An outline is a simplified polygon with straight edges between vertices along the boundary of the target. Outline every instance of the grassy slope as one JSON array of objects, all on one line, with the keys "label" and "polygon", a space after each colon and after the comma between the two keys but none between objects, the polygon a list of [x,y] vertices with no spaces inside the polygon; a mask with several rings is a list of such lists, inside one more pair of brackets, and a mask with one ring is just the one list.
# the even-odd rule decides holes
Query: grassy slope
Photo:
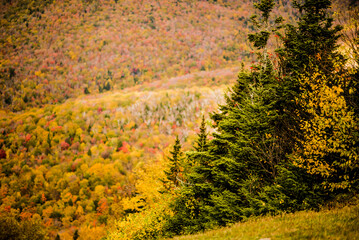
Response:
[{"label": "grassy slope", "polygon": [[343,208],[337,208],[329,210],[323,210],[319,212],[299,212],[292,214],[284,214],[280,216],[255,218],[248,221],[249,222],[235,224],[231,227],[210,231],[200,234],[188,236],[176,237],[175,240],[190,240],[194,239],[198,240],[221,239],[254,239],[269,238],[273,240],[276,239],[359,239],[359,205],[347,206]]}]

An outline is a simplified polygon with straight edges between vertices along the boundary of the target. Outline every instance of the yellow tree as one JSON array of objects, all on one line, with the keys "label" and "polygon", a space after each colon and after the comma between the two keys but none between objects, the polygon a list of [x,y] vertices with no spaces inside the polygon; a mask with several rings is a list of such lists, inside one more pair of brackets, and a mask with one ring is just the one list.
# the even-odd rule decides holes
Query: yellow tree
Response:
[{"label": "yellow tree", "polygon": [[163,234],[163,230],[168,217],[172,215],[169,205],[173,200],[173,195],[166,193],[162,194],[163,190],[163,182],[161,181],[165,176],[164,170],[165,170],[168,163],[167,159],[159,156],[152,162],[147,162],[145,166],[138,166],[135,170],[135,174],[137,179],[135,184],[136,190],[136,195],[130,198],[122,198],[121,203],[124,211],[135,213],[129,214],[122,220],[116,221],[113,225],[114,229],[107,237],[107,239],[144,239],[155,238]]},{"label": "yellow tree", "polygon": [[358,130],[354,113],[348,107],[343,94],[342,86],[347,75],[338,76],[338,85],[334,86],[329,86],[327,77],[323,74],[317,71],[311,76],[302,76],[301,78],[303,89],[303,93],[300,99],[298,99],[309,117],[301,121],[300,128],[303,134],[303,138],[299,140],[296,146],[294,156],[294,164],[299,167],[304,169],[313,176],[317,176],[324,188],[328,188],[332,191],[339,189],[348,189],[355,180],[355,176],[358,166],[358,154],[354,146],[355,140],[352,133]]}]

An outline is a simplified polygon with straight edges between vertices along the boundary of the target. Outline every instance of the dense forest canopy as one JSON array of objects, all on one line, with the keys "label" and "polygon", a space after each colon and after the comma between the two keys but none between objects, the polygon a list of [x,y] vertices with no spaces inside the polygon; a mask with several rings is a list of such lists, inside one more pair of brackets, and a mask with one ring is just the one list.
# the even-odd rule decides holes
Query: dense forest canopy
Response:
[{"label": "dense forest canopy", "polygon": [[[231,66],[239,66],[242,61],[249,63],[254,60],[246,40],[246,36],[252,28],[248,17],[253,8],[251,1],[226,1],[222,3],[214,1],[91,1],[76,0],[66,1],[56,4],[51,1],[40,1],[20,0],[18,1],[2,2],[1,19],[1,77],[1,107],[19,112],[28,107],[38,107],[63,101],[80,94],[99,93],[113,89],[118,89],[195,72],[216,69]],[[294,16],[289,5],[285,1],[277,10],[290,19]]]}]

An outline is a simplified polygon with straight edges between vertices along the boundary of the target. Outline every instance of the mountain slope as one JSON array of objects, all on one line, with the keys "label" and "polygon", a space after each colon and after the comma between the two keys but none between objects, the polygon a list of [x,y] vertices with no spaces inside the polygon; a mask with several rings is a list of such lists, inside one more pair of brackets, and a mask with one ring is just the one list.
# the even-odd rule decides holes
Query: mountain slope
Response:
[{"label": "mountain slope", "polygon": [[[46,104],[60,102],[83,93],[94,93],[136,85],[145,82],[150,82],[204,70],[210,70],[237,65],[241,62],[250,63],[254,59],[246,39],[247,34],[253,29],[248,20],[253,11],[252,1],[225,1],[221,4],[214,1],[166,1],[162,0],[140,1],[123,0],[119,1],[90,1],[76,0],[55,2],[51,1],[34,2],[29,0],[19,0],[15,1],[2,1],[0,36],[0,71],[1,107],[15,111],[19,111],[31,106],[42,106]],[[280,1],[277,12],[290,20],[293,15],[287,1]]]}]

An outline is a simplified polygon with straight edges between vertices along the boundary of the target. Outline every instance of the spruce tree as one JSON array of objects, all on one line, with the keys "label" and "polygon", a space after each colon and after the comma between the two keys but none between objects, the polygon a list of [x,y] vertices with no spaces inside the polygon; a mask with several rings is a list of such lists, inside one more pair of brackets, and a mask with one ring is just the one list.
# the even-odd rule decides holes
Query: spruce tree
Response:
[{"label": "spruce tree", "polygon": [[200,128],[200,132],[198,134],[197,139],[194,144],[193,146],[194,150],[192,151],[187,152],[186,154],[189,160],[190,168],[192,168],[187,171],[186,177],[187,181],[191,181],[192,183],[201,182],[202,182],[202,180],[198,180],[203,178],[206,172],[208,173],[210,170],[210,166],[208,165],[209,161],[208,160],[209,156],[208,151],[209,149],[208,134],[206,130],[206,125],[204,116],[203,114]]},{"label": "spruce tree", "polygon": [[206,125],[204,116],[203,114],[200,129],[200,133],[198,134],[198,138],[195,143],[194,148],[197,152],[203,152],[208,150],[208,143],[207,139],[208,135],[206,129]]},{"label": "spruce tree", "polygon": [[79,234],[78,229],[76,229],[73,236],[73,240],[77,240],[79,238]]},{"label": "spruce tree", "polygon": [[[259,51],[259,64],[252,66],[253,70],[250,72],[243,71],[239,74],[237,83],[229,92],[226,98],[226,105],[220,107],[221,112],[214,114],[213,117],[217,124],[211,151],[216,157],[215,165],[218,165],[218,171],[223,173],[217,176],[224,179],[217,179],[217,182],[223,182],[223,186],[229,190],[234,192],[241,188],[245,180],[250,176],[265,182],[272,182],[276,175],[276,165],[283,159],[281,148],[280,135],[277,134],[277,124],[279,117],[277,107],[277,91],[279,84],[277,75],[269,58],[266,48],[270,33],[275,31],[278,27],[270,25],[269,21],[270,13],[274,5],[274,1],[268,0],[264,0],[254,6],[261,11],[261,16],[260,20],[255,14],[252,18],[253,23],[258,29],[258,33],[248,35],[250,41]],[[275,24],[279,24],[283,21],[280,17],[275,19]]]},{"label": "spruce tree", "polygon": [[184,156],[182,151],[181,150],[181,144],[177,134],[175,144],[170,152],[171,156],[171,157],[168,158],[170,163],[169,164],[169,170],[165,171],[166,179],[164,182],[165,187],[169,190],[170,189],[174,187],[174,188],[178,188],[183,180],[183,166]]},{"label": "spruce tree", "polygon": [[288,24],[286,27],[285,35],[283,38],[284,47],[278,51],[280,56],[282,59],[282,70],[284,75],[289,75],[292,77],[296,77],[305,71],[306,72],[313,72],[312,66],[319,71],[330,75],[334,69],[334,62],[338,60],[341,56],[336,50],[338,46],[337,42],[340,36],[341,26],[333,26],[333,19],[328,11],[331,5],[331,0],[305,0],[299,1],[293,0],[293,7],[298,9],[300,16],[296,26]]},{"label": "spruce tree", "polygon": [[174,203],[172,205],[172,209],[176,214],[169,220],[168,231],[177,234],[186,233],[190,233],[202,230],[209,227],[207,218],[208,214],[206,207],[208,203],[207,199],[209,198],[212,191],[212,174],[211,157],[209,150],[208,134],[206,130],[206,126],[204,117],[203,115],[199,133],[193,147],[195,149],[186,153],[190,164],[190,168],[185,175],[186,184],[183,185],[176,198]]},{"label": "spruce tree", "polygon": [[88,88],[89,87],[85,87],[84,92],[84,94],[88,95],[89,93],[90,95],[90,92]]},{"label": "spruce tree", "polygon": [[[257,49],[261,51],[259,64],[253,67],[253,71],[243,71],[239,73],[237,82],[228,92],[226,96],[226,104],[220,106],[220,111],[211,115],[215,123],[216,131],[213,135],[214,139],[209,142],[208,150],[195,152],[190,155],[197,161],[188,177],[188,184],[182,189],[181,194],[174,205],[175,216],[171,225],[177,234],[184,230],[189,232],[199,230],[218,225],[223,226],[255,213],[259,201],[252,201],[258,194],[263,187],[273,183],[277,173],[276,167],[282,160],[280,139],[276,132],[276,123],[279,117],[276,107],[278,80],[265,46],[268,39],[269,30],[269,14],[273,6],[273,1],[264,0],[255,6],[262,12],[262,19],[257,21],[257,17],[253,17],[256,25],[265,29],[257,34],[250,35],[250,39]],[[200,137],[196,144],[196,150],[199,145]]]}]

